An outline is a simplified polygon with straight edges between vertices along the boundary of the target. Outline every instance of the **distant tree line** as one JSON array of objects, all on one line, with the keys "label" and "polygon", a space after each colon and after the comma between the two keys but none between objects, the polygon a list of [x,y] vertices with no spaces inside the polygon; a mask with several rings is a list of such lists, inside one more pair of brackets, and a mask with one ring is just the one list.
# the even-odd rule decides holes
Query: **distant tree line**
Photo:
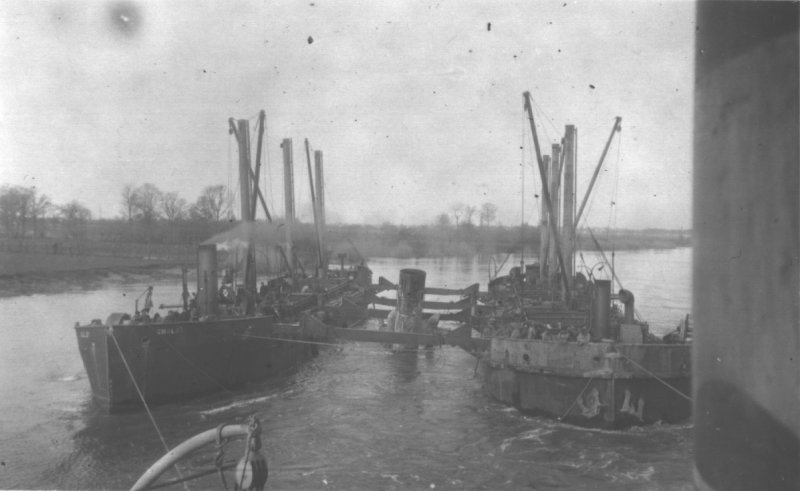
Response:
[{"label": "distant tree line", "polygon": [[138,186],[127,184],[121,190],[121,213],[118,219],[92,220],[92,212],[77,199],[63,205],[54,204],[47,195],[38,193],[35,187],[13,186],[5,185],[0,188],[0,232],[6,237],[13,238],[60,237],[66,239],[81,240],[91,235],[93,239],[100,237],[110,240],[130,240],[138,242],[182,242],[188,240],[204,240],[206,234],[218,233],[228,221],[233,219],[232,207],[233,195],[224,185],[207,186],[194,203],[189,203],[176,192],[164,192],[152,183],[145,183]]},{"label": "distant tree line", "polygon": [[[34,237],[59,242],[64,240],[76,242],[81,250],[122,252],[122,245],[133,247],[137,244],[150,248],[157,247],[171,248],[180,246],[191,252],[196,245],[219,233],[229,229],[234,218],[232,193],[223,185],[207,186],[192,204],[174,192],[164,192],[151,182],[137,186],[126,185],[120,191],[120,215],[111,219],[93,219],[89,210],[77,200],[59,206],[32,187],[0,186],[0,230],[6,238],[19,242]],[[326,233],[327,250],[333,262],[342,255],[352,259],[375,257],[434,257],[519,252],[524,244],[528,254],[537,253],[539,246],[539,227],[531,225],[504,226],[496,223],[497,207],[488,201],[479,207],[457,203],[450,206],[449,211],[438,215],[432,224],[408,226],[385,223],[381,225],[329,224]],[[604,249],[671,248],[691,245],[691,231],[645,230],[596,230],[596,238]],[[301,249],[313,250],[315,242],[311,234],[304,239],[298,233],[294,244]],[[578,234],[579,248],[590,249],[596,247],[586,231],[580,230]]]},{"label": "distant tree line", "polygon": [[85,232],[85,225],[91,218],[91,211],[79,202],[75,200],[63,205],[55,205],[46,194],[39,194],[35,187],[11,186],[5,185],[0,188],[0,225],[5,235],[11,237],[44,236],[49,224],[56,224],[64,231],[64,235],[69,238],[80,238]]},{"label": "distant tree line", "polygon": [[463,227],[470,228],[475,226],[473,221],[477,212],[478,224],[479,227],[490,226],[496,219],[498,210],[497,206],[490,202],[485,202],[479,208],[472,205],[466,205],[462,203],[454,203],[450,208],[449,212],[443,212],[437,216],[435,222],[441,228],[449,227],[454,225],[457,228]]},{"label": "distant tree line", "polygon": [[175,192],[163,192],[153,183],[145,183],[139,186],[124,185],[121,194],[122,215],[130,222],[137,220],[147,223],[159,220],[165,220],[171,223],[183,220],[203,220],[216,222],[233,219],[232,205],[233,201],[233,193],[223,185],[207,186],[194,203],[190,204]]}]

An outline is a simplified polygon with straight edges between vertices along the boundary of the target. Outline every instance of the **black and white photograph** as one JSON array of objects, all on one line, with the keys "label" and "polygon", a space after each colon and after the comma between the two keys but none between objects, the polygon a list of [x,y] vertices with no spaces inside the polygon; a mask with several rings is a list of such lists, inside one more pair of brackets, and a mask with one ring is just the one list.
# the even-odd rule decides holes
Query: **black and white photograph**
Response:
[{"label": "black and white photograph", "polygon": [[0,489],[441,490],[800,490],[800,3],[787,1],[535,0],[531,1],[9,0],[0,11]]}]

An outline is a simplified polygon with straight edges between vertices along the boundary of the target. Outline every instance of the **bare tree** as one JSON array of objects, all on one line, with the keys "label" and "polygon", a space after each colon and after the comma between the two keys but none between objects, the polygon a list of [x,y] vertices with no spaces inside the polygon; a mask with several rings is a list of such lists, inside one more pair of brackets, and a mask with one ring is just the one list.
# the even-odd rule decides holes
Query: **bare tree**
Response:
[{"label": "bare tree", "polygon": [[162,193],[154,184],[146,183],[138,187],[135,191],[136,198],[135,201],[135,206],[138,215],[144,223],[149,224],[153,222],[161,216],[159,208]]},{"label": "bare tree", "polygon": [[136,205],[137,197],[136,188],[130,184],[126,184],[123,188],[121,194],[122,200],[121,204],[122,204],[123,213],[127,215],[127,219],[129,222],[133,220],[133,216],[136,209]]},{"label": "bare tree", "polygon": [[44,219],[52,208],[53,204],[48,196],[44,194],[34,198],[32,209],[33,232],[35,237],[38,231],[42,236],[45,232],[40,229]]},{"label": "bare tree", "polygon": [[17,211],[14,188],[6,185],[0,188],[0,224],[2,224],[4,231],[7,235],[13,235],[15,232]]},{"label": "bare tree", "polygon": [[230,194],[224,185],[207,186],[196,202],[192,207],[191,214],[193,218],[211,221],[219,221],[227,217],[230,211],[232,199]]},{"label": "bare tree", "polygon": [[91,211],[78,201],[73,200],[69,203],[60,207],[59,213],[64,225],[67,235],[72,238],[83,238],[86,232],[86,224],[91,218]]},{"label": "bare tree", "polygon": [[162,194],[160,202],[162,212],[165,218],[170,222],[174,222],[182,219],[185,217],[187,209],[187,202],[175,192],[168,192],[163,194]]},{"label": "bare tree", "polygon": [[27,188],[20,186],[3,186],[0,190],[0,220],[7,234],[18,236],[26,236],[28,220],[32,218],[32,214],[36,198],[34,188]]},{"label": "bare tree", "polygon": [[456,203],[451,205],[450,212],[453,217],[453,220],[455,223],[456,228],[458,228],[462,217],[464,213],[465,209],[464,204],[460,203]]},{"label": "bare tree", "polygon": [[489,202],[485,202],[481,207],[480,213],[479,217],[481,226],[490,226],[492,222],[496,219],[497,210],[497,206]]},{"label": "bare tree", "polygon": [[477,207],[470,205],[464,207],[463,216],[463,221],[464,226],[473,226],[472,219],[474,215],[477,211]]},{"label": "bare tree", "polygon": [[442,229],[449,227],[451,223],[449,215],[446,213],[440,213],[436,218],[436,224]]}]

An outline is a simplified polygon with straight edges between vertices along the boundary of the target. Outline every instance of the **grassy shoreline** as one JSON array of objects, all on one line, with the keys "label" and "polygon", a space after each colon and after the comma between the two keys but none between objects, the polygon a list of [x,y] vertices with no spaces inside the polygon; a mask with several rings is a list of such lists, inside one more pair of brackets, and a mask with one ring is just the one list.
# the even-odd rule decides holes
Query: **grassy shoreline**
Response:
[{"label": "grassy shoreline", "polygon": [[[78,242],[57,241],[51,238],[27,239],[0,239],[0,290],[4,290],[6,284],[37,279],[44,281],[62,276],[79,274],[101,276],[110,272],[154,272],[182,266],[194,269],[196,257],[196,245],[184,243],[148,243],[132,241],[86,240]],[[337,263],[340,256],[345,256],[349,264],[371,257],[413,258],[488,255],[504,255],[511,251],[518,252],[521,238],[526,244],[526,255],[535,255],[538,251],[538,235],[535,229],[527,227],[522,238],[519,229],[515,231],[498,228],[449,229],[445,230],[430,227],[366,226],[340,226],[330,226],[326,235],[326,247],[329,252],[330,263]],[[626,250],[669,249],[692,246],[690,232],[660,230],[630,231],[620,230],[595,234],[603,249]],[[315,242],[313,234],[300,228],[294,249],[305,265],[313,262]],[[593,240],[579,235],[579,248],[583,250],[596,250]]]}]

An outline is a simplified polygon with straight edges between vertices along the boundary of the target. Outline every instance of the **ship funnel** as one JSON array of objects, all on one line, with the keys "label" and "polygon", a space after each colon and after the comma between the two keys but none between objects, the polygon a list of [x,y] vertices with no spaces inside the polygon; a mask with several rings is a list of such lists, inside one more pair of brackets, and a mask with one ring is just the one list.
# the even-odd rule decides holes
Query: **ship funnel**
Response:
[{"label": "ship funnel", "polygon": [[218,286],[217,251],[216,244],[206,244],[198,247],[198,266],[197,305],[199,316],[213,315],[217,315],[217,296]]},{"label": "ship funnel", "polygon": [[356,280],[358,285],[362,287],[367,288],[372,284],[372,272],[367,266],[361,265],[357,267]]},{"label": "ship funnel", "polygon": [[591,320],[591,339],[596,340],[610,337],[609,328],[609,321],[611,282],[608,280],[595,280],[593,288]]},{"label": "ship funnel", "polygon": [[625,307],[624,312],[624,324],[630,324],[634,323],[634,297],[633,293],[628,290],[620,289],[618,293],[618,297]]}]

